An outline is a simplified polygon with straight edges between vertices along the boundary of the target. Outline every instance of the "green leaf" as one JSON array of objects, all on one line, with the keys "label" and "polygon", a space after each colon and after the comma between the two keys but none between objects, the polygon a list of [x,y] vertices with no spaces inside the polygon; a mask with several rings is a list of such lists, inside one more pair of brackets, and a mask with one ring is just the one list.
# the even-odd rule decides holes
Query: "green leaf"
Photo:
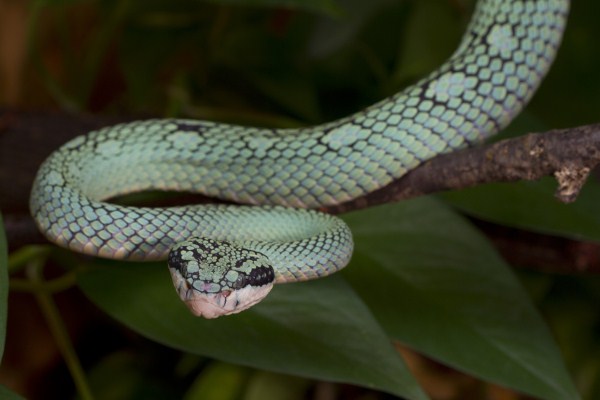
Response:
[{"label": "green leaf", "polygon": [[[458,18],[453,2],[439,0],[433,1],[416,1],[412,2],[413,9],[405,29],[404,40],[399,56],[400,62],[394,74],[394,81],[399,84],[411,82],[432,71],[443,63],[457,47],[465,28],[464,20]],[[433,24],[436,28],[432,29]]]},{"label": "green leaf", "polygon": [[[289,76],[289,70],[287,74],[279,74],[272,71],[269,75],[263,74],[247,74],[252,75],[250,80],[254,86],[276,104],[290,113],[297,115],[304,120],[319,120],[318,112],[317,97],[315,87],[304,79],[296,76]],[[290,96],[289,93],[294,93],[294,96]]]},{"label": "green leaf", "polygon": [[5,386],[0,384],[0,398],[4,400],[24,400],[24,398],[9,389]]},{"label": "green leaf", "polygon": [[342,0],[343,12],[343,18],[337,18],[333,19],[329,16],[325,16],[318,20],[315,26],[309,45],[309,55],[313,57],[324,57],[330,55],[341,48],[350,44],[356,44],[356,40],[359,33],[369,21],[375,15],[387,6],[394,3],[392,0],[373,0],[369,1],[359,0]]},{"label": "green leaf", "polygon": [[600,13],[600,2],[592,0],[572,1],[567,25],[563,40],[556,59],[550,71],[533,100],[529,109],[534,110],[552,128],[575,126],[598,121],[598,111],[600,107],[600,79],[598,79],[598,71],[600,64],[600,54],[597,39],[600,35],[600,25],[597,18]]},{"label": "green leaf", "polygon": [[[1,213],[0,216],[0,360],[2,360],[3,353],[5,345],[7,314],[8,288],[8,269],[7,246],[6,238]],[[21,400],[23,398],[6,387],[0,384],[0,398],[8,400]]]},{"label": "green leaf", "polygon": [[398,204],[385,206],[349,214],[346,218],[354,232],[356,245],[355,255],[345,274],[379,321],[391,336],[411,347],[449,365],[487,380],[517,389],[529,394],[546,399],[575,399],[579,397],[565,368],[558,349],[546,326],[518,281],[485,239],[466,222],[434,199],[424,198]]},{"label": "green leaf", "polygon": [[350,383],[375,388],[412,399],[423,399],[425,396],[384,333],[365,306],[341,277],[335,276],[325,279],[298,284],[278,285],[261,304],[237,315],[210,320],[193,317],[176,295],[165,264],[129,264],[105,263],[105,265],[89,269],[79,276],[79,283],[86,295],[107,313],[136,331],[160,343],[189,352],[205,355],[228,362],[284,373],[325,380]]},{"label": "green leaf", "polygon": [[0,215],[0,360],[2,360],[5,342],[7,315],[8,287],[8,270],[7,245],[1,213]]},{"label": "green leaf", "polygon": [[571,238],[600,241],[600,215],[597,208],[600,203],[600,184],[593,179],[587,182],[575,203],[569,204],[559,202],[554,196],[557,184],[553,178],[545,178],[539,181],[497,184],[490,184],[454,192],[444,193],[441,197],[460,209],[478,218],[514,227]]}]

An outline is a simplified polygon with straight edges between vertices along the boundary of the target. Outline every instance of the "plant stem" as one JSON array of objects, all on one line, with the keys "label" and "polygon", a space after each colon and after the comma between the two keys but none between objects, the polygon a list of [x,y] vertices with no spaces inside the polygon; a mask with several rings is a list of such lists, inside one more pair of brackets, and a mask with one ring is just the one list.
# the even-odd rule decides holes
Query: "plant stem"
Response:
[{"label": "plant stem", "polygon": [[[71,374],[80,397],[84,400],[94,400],[84,372],[74,349],[63,321],[50,294],[45,291],[36,291],[34,294],[39,304],[47,323]],[[44,281],[41,272],[44,262],[42,258],[29,263],[26,269],[27,276],[34,285],[43,285]]]},{"label": "plant stem", "polygon": [[9,287],[11,291],[16,291],[32,293],[38,293],[42,292],[46,294],[50,294],[66,290],[74,285],[76,281],[76,273],[72,271],[57,278],[39,283],[40,282],[33,282],[28,279],[20,279],[14,278],[9,280]]},{"label": "plant stem", "polygon": [[24,246],[17,250],[12,252],[9,256],[8,261],[8,269],[10,274],[15,273],[19,271],[33,260],[38,259],[45,259],[48,255],[50,251],[50,247],[46,245],[27,245],[29,246]]}]

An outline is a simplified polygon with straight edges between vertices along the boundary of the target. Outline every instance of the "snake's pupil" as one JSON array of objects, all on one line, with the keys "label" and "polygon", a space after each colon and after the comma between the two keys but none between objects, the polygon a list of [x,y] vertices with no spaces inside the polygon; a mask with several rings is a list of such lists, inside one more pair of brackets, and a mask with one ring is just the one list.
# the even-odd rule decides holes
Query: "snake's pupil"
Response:
[{"label": "snake's pupil", "polygon": [[233,286],[234,289],[240,289],[246,286],[247,284],[246,274],[242,273],[239,273],[238,277],[235,282]]}]

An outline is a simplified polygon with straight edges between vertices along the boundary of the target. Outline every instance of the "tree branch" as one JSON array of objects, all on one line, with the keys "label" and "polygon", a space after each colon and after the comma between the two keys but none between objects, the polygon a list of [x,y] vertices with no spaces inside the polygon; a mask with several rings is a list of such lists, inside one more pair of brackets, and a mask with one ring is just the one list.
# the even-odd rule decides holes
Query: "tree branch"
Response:
[{"label": "tree branch", "polygon": [[438,156],[422,164],[401,178],[382,188],[365,196],[340,205],[324,208],[326,212],[341,213],[381,204],[388,203],[441,191],[460,189],[486,183],[525,180],[536,180],[546,176],[555,176],[558,182],[556,197],[563,202],[570,202],[574,201],[592,169],[600,163],[600,123],[578,127],[531,134]]}]

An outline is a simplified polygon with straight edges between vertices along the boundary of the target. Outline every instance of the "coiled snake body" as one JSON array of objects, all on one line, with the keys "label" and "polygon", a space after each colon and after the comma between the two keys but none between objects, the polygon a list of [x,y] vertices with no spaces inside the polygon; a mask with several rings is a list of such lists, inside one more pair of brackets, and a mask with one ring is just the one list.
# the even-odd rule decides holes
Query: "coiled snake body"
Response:
[{"label": "coiled snake body", "polygon": [[[353,246],[350,230],[339,218],[304,209],[337,204],[360,197],[386,185],[433,156],[476,143],[504,128],[528,102],[552,63],[561,40],[569,5],[567,0],[480,0],[459,48],[449,60],[429,76],[401,92],[347,118],[315,127],[278,130],[245,127],[193,120],[152,120],[116,125],[73,139],[51,155],[41,166],[32,190],[30,208],[40,230],[52,241],[72,250],[102,257],[140,260],[167,259],[177,292],[195,314],[209,318],[241,311],[263,299],[274,283],[307,280],[331,274],[348,264]],[[207,205],[167,208],[140,208],[115,205],[101,201],[112,196],[150,189],[190,191],[255,206]]]}]

